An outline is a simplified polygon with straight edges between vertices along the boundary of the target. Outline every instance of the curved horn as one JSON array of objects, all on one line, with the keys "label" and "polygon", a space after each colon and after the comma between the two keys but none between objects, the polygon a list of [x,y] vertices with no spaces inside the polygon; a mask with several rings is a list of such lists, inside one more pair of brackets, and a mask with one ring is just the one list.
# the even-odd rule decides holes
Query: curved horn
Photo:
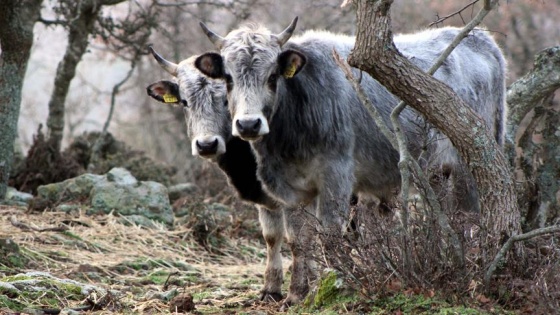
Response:
[{"label": "curved horn", "polygon": [[209,29],[203,22],[199,22],[199,25],[210,40],[215,46],[219,50],[223,47],[225,40],[224,38],[218,35]]},{"label": "curved horn", "polygon": [[177,76],[177,71],[178,65],[174,63],[170,62],[166,60],[162,57],[153,49],[152,45],[149,45],[148,48],[160,66],[166,71],[170,74],[174,76]]},{"label": "curved horn", "polygon": [[297,15],[292,21],[290,25],[281,33],[277,35],[276,35],[278,42],[281,47],[287,42],[293,33],[294,30],[297,24],[298,19]]}]

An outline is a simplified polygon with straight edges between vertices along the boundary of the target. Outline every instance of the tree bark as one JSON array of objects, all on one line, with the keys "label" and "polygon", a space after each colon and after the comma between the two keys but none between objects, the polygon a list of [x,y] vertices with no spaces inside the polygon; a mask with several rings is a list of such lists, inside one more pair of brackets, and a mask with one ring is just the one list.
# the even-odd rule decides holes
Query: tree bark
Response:
[{"label": "tree bark", "polygon": [[33,41],[33,27],[39,17],[42,0],[4,0],[0,12],[0,42],[2,50],[0,57],[0,199],[4,199],[13,160],[14,146],[17,133],[17,128],[21,99],[22,86]]},{"label": "tree bark", "polygon": [[507,91],[508,112],[506,133],[508,141],[508,147],[506,151],[510,160],[513,160],[515,156],[514,144],[517,130],[524,117],[534,108],[540,104],[542,100],[554,93],[560,86],[560,46],[556,46],[545,49],[536,55],[533,69],[528,73],[510,85]]},{"label": "tree bark", "polygon": [[448,86],[423,72],[397,51],[392,39],[390,9],[392,0],[356,0],[357,10],[357,35],[356,44],[348,60],[351,65],[368,73],[382,84],[390,91],[426,117],[431,123],[449,137],[459,153],[468,164],[477,184],[481,198],[481,248],[483,252],[483,263],[486,268],[507,238],[520,233],[520,214],[518,209],[512,173],[503,153],[486,128],[475,128],[485,124]]},{"label": "tree bark", "polygon": [[70,10],[72,16],[68,16],[69,22],[67,26],[69,31],[68,38],[68,46],[62,59],[57,68],[53,91],[48,104],[49,112],[47,120],[48,134],[49,138],[55,147],[54,150],[60,151],[63,136],[65,120],[64,118],[65,110],[65,103],[71,81],[75,75],[77,65],[86,51],[89,41],[89,34],[91,34],[94,28],[94,24],[101,7],[95,0],[78,1],[74,10]]}]

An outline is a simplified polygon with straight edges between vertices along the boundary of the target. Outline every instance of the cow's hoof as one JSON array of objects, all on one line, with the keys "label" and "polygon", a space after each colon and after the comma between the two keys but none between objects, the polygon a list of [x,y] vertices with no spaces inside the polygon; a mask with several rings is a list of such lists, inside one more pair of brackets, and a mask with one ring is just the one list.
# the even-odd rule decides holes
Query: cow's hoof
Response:
[{"label": "cow's hoof", "polygon": [[282,300],[282,304],[280,308],[280,311],[283,312],[287,311],[290,307],[300,302],[303,299],[296,297],[298,296],[288,294],[288,296],[283,302]]},{"label": "cow's hoof", "polygon": [[282,294],[277,292],[270,292],[262,291],[261,294],[260,300],[264,302],[271,303],[276,303],[282,300],[283,298]]}]

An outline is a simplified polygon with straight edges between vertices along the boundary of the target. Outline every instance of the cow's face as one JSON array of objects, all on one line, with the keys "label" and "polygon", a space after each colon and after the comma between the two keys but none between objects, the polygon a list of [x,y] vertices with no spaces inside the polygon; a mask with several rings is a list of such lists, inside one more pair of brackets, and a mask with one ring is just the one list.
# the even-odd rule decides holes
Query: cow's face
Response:
[{"label": "cow's face", "polygon": [[221,50],[221,55],[214,53],[202,54],[195,62],[195,66],[202,72],[210,77],[224,79],[227,85],[230,112],[232,117],[232,134],[247,140],[256,140],[269,133],[269,122],[276,110],[277,88],[280,80],[291,80],[305,64],[305,57],[300,53],[292,50],[282,51],[282,46],[289,38],[295,27],[297,17],[284,32],[278,35],[272,34],[264,28],[254,27],[243,28],[233,31],[224,38],[216,38],[207,28],[203,27],[209,36]]},{"label": "cow's face", "polygon": [[226,87],[223,81],[207,77],[194,67],[193,63],[196,57],[192,57],[181,62],[169,72],[176,77],[176,82],[166,81],[159,81],[148,86],[147,91],[150,96],[163,103],[182,106],[184,111],[193,155],[212,159],[226,152],[226,142],[231,136],[231,119],[227,107]]}]

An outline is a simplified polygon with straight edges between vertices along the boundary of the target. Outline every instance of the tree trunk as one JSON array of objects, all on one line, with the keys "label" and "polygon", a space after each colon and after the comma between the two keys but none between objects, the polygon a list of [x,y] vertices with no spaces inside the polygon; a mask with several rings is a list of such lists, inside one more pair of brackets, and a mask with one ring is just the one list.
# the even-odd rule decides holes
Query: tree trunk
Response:
[{"label": "tree trunk", "polygon": [[[526,228],[542,228],[559,216],[559,207],[556,196],[560,189],[560,185],[557,180],[560,169],[560,142],[558,135],[559,114],[553,103],[555,91],[560,88],[560,46],[555,46],[543,50],[536,55],[533,69],[508,87],[507,97],[508,109],[508,126],[507,130],[508,146],[507,151],[509,159],[513,161],[516,156],[516,147],[522,150],[518,160],[524,176],[521,187],[524,191],[519,191],[520,205],[526,205]],[[533,110],[533,118],[520,137],[518,143],[515,142],[520,122]],[[542,137],[542,143],[537,144],[533,142],[533,137],[542,123],[542,130],[538,132]]]},{"label": "tree trunk", "polygon": [[351,65],[368,73],[382,84],[390,91],[425,116],[427,120],[449,137],[459,153],[468,164],[477,184],[481,198],[482,219],[481,226],[481,246],[485,268],[486,268],[507,238],[520,233],[520,215],[517,204],[512,173],[503,153],[487,129],[472,127],[485,124],[448,86],[423,72],[398,52],[392,40],[390,9],[392,0],[357,0],[357,35],[356,44],[348,60]]},{"label": "tree trunk", "polygon": [[3,1],[0,13],[0,42],[2,50],[0,57],[0,199],[4,199],[13,160],[14,144],[16,138],[23,82],[33,40],[33,27],[39,16],[42,0],[9,0]]},{"label": "tree trunk", "polygon": [[77,65],[86,51],[89,43],[88,39],[93,30],[95,21],[102,6],[93,0],[89,1],[80,1],[75,4],[76,8],[69,17],[68,32],[68,46],[62,60],[58,65],[52,94],[48,104],[49,112],[47,120],[48,134],[49,139],[52,140],[56,151],[60,151],[63,136],[65,120],[65,102],[71,81],[75,75]]}]

